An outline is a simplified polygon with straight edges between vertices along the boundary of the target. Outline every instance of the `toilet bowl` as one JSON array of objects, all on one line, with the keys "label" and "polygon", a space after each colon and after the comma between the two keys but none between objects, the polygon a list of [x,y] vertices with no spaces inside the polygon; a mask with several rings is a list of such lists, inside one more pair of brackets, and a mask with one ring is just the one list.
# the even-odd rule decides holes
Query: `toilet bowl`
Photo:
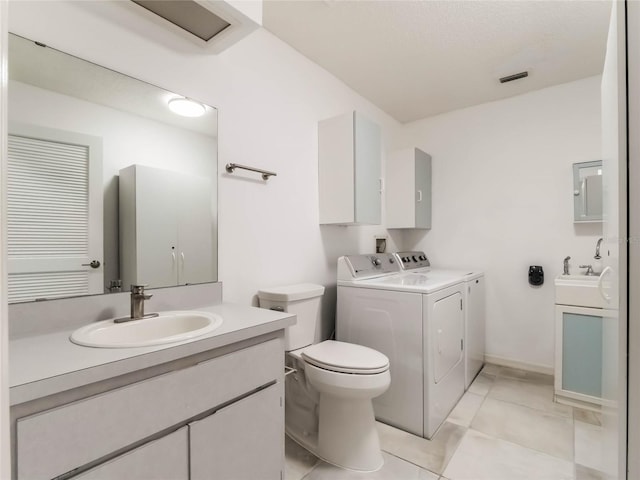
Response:
[{"label": "toilet bowl", "polygon": [[[336,466],[356,471],[369,472],[379,470],[384,462],[381,452],[372,404],[372,399],[386,391],[390,384],[389,362],[387,357],[374,349],[358,345],[330,340],[319,341],[320,298],[325,290],[322,286],[303,284],[259,291],[260,306],[295,313],[298,317],[296,325],[288,328],[285,334],[285,349],[287,353],[287,363],[294,365],[297,371],[286,378],[285,413],[285,430],[289,436],[323,460]],[[310,419],[309,415],[317,415],[317,423]]]},{"label": "toilet bowl", "polygon": [[301,355],[305,362],[305,371],[310,384],[320,393],[319,406],[319,419],[317,455],[335,465],[352,470],[365,471],[375,471],[382,467],[384,462],[380,449],[379,437],[376,430],[372,399],[386,391],[390,385],[389,361],[386,356],[370,348],[347,343],[329,340],[303,349]]}]

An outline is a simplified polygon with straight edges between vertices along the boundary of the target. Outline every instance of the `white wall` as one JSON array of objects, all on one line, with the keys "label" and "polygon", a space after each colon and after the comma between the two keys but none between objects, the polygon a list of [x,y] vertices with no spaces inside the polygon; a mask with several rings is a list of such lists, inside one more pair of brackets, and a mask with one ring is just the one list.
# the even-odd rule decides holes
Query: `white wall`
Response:
[{"label": "white wall", "polygon": [[[547,368],[553,364],[553,277],[560,272],[563,257],[571,254],[574,271],[579,263],[591,262],[600,227],[572,224],[571,163],[596,159],[600,156],[599,78],[593,78],[451,113],[403,126],[262,28],[219,55],[211,55],[141,17],[132,16],[127,2],[10,2],[9,30],[219,108],[219,279],[223,282],[226,301],[256,304],[255,292],[261,287],[303,281],[320,283],[329,287],[324,303],[328,330],[335,306],[335,261],[340,254],[373,252],[375,234],[389,235],[388,250],[424,248],[436,266],[481,267],[488,275],[488,350],[491,355]],[[383,150],[415,145],[433,155],[434,196],[433,229],[427,233],[386,232],[383,227],[318,227],[317,170],[317,121],[355,108],[383,126]],[[224,174],[224,165],[231,161],[276,171],[278,175],[264,184],[255,174]],[[546,282],[542,289],[528,286],[526,272],[531,263],[545,266]]]},{"label": "white wall", "polygon": [[[572,163],[601,159],[600,106],[600,77],[592,77],[500,101],[452,112],[409,124],[404,128],[402,145],[419,147],[433,156],[433,218],[431,231],[405,233],[405,247],[425,250],[434,266],[473,267],[485,270],[487,278],[487,353],[501,359],[550,368],[554,363],[554,277],[562,272],[562,259],[569,254],[572,274],[579,272],[578,264],[594,264],[595,245],[601,233],[601,224],[573,224]],[[546,280],[542,287],[532,287],[527,282],[528,265],[543,265]]]},{"label": "white wall", "polygon": [[101,137],[103,145],[102,163],[104,192],[104,258],[104,285],[108,286],[110,280],[120,278],[118,262],[118,187],[117,178],[119,170],[133,164],[145,165],[170,170],[174,170],[215,179],[216,173],[214,164],[217,150],[216,138],[173,126],[118,110],[39,88],[12,80],[9,84],[9,121]]},{"label": "white wall", "polygon": [[[400,125],[325,71],[261,28],[220,55],[211,55],[141,17],[132,16],[128,2],[10,2],[9,25],[10,31],[212,105],[219,108],[219,279],[223,282],[225,301],[257,304],[256,293],[259,288],[298,282],[316,282],[330,287],[324,300],[326,332],[330,330],[335,307],[336,258],[342,254],[374,252],[374,234],[387,234],[383,227],[319,227],[318,221],[317,174],[317,121],[355,109],[382,125],[384,145],[388,145]],[[230,161],[276,171],[278,175],[264,184],[258,175],[239,172],[231,175],[224,173],[224,165]],[[386,242],[389,251],[396,250],[397,233]]]}]

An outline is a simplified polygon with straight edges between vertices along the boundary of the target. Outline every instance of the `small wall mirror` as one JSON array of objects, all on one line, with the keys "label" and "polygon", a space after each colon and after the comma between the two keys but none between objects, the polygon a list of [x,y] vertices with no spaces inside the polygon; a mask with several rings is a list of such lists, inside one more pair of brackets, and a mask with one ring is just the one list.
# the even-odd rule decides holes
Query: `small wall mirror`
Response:
[{"label": "small wall mirror", "polygon": [[573,184],[574,206],[574,222],[598,222],[602,221],[602,192],[603,188],[602,179],[602,160],[597,161],[583,162],[573,164]]}]

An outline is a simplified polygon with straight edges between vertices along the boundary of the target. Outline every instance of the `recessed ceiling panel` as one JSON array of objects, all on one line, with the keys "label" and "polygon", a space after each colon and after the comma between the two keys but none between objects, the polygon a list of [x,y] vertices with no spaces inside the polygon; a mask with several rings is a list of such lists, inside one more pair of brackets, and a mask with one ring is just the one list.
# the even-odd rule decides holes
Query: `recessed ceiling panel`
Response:
[{"label": "recessed ceiling panel", "polygon": [[210,40],[216,35],[231,25],[206,8],[195,2],[190,0],[131,0],[135,3],[170,22],[206,42]]}]

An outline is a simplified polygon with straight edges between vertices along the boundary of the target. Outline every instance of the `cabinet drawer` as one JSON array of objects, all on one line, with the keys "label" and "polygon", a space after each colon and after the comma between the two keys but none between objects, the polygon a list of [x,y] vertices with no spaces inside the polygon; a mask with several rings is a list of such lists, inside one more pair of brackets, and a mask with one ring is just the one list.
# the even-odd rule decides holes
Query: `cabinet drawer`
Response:
[{"label": "cabinet drawer", "polygon": [[180,480],[189,480],[189,461],[188,428],[183,426],[181,429],[117,457],[88,471],[73,477],[74,480],[104,480],[127,479]]},{"label": "cabinet drawer", "polygon": [[283,365],[283,352],[281,340],[275,339],[227,354],[188,368],[172,372],[76,402],[19,419],[17,423],[17,477],[32,480],[55,477],[139,441],[244,394],[281,377]]}]

